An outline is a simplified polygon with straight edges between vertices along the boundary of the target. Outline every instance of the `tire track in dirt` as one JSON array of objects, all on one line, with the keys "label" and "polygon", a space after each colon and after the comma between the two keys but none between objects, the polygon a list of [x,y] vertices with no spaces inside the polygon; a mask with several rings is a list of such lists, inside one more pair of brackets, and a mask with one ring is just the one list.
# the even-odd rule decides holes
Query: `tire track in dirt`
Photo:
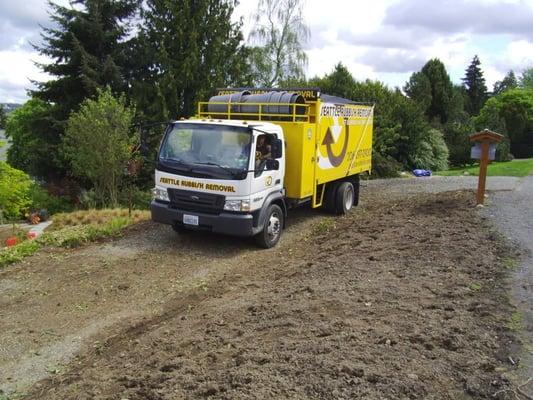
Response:
[{"label": "tire track in dirt", "polygon": [[[505,326],[510,308],[506,299],[503,262],[507,254],[498,237],[472,208],[472,192],[392,198],[373,197],[357,212],[340,219],[319,217],[302,225],[295,224],[280,248],[268,251],[240,250],[234,258],[223,255],[217,258],[226,267],[213,269],[204,288],[200,286],[172,295],[160,310],[133,326],[124,324],[102,333],[102,348],[85,350],[66,372],[35,385],[27,398],[128,399],[272,398],[317,399],[342,398],[388,399],[409,398],[445,399],[492,398],[493,394],[507,388],[507,349],[512,338]],[[218,244],[207,244],[209,249],[224,249]],[[504,391],[495,398],[507,398]],[[196,245],[188,243],[194,253]]]}]

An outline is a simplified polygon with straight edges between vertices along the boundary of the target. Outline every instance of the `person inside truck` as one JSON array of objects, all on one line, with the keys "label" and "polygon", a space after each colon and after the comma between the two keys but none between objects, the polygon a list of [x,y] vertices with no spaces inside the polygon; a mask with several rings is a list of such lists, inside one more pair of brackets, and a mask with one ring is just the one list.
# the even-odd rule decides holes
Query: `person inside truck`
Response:
[{"label": "person inside truck", "polygon": [[256,151],[256,169],[258,169],[263,161],[267,159],[271,158],[271,146],[268,139],[267,135],[260,135],[257,140]]}]

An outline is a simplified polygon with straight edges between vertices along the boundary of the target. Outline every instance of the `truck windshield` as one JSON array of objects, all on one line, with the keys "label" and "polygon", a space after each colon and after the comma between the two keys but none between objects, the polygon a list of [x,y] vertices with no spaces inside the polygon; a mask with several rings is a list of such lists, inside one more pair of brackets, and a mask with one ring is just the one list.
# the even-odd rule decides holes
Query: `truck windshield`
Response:
[{"label": "truck windshield", "polygon": [[159,163],[165,169],[173,169],[178,173],[184,175],[212,177],[222,179],[244,179],[246,175],[244,171],[248,171],[252,135],[249,127],[240,127],[206,124],[175,123],[166,134],[159,153]]}]

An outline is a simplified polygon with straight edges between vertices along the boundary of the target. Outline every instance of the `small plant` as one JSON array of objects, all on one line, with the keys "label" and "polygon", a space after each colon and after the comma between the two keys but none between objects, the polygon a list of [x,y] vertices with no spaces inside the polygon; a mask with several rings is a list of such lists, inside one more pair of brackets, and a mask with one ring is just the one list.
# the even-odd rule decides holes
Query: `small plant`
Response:
[{"label": "small plant", "polygon": [[514,312],[513,312],[507,324],[507,328],[513,331],[517,331],[521,329],[523,326],[523,316],[520,312],[516,311]]},{"label": "small plant", "polygon": [[469,289],[473,291],[477,291],[481,290],[482,286],[480,283],[476,282],[472,282],[469,286]]},{"label": "small plant", "polygon": [[329,232],[335,226],[334,219],[330,218],[325,218],[319,222],[315,225],[313,230],[315,234],[323,234]]},{"label": "small plant", "polygon": [[503,260],[503,264],[505,268],[511,270],[515,269],[518,265],[518,261],[514,258],[510,257],[508,257]]}]

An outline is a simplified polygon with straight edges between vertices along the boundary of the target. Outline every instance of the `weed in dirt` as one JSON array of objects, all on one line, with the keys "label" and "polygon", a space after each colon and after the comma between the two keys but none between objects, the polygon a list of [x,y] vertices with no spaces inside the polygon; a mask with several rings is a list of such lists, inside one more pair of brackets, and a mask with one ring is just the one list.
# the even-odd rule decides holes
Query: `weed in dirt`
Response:
[{"label": "weed in dirt", "polygon": [[21,399],[25,396],[23,393],[19,393],[15,392],[10,394],[4,393],[1,389],[0,392],[0,400],[17,400]]},{"label": "weed in dirt", "polygon": [[472,282],[469,286],[469,289],[473,291],[477,291],[481,290],[482,286],[480,283],[476,282]]},{"label": "weed in dirt", "polygon": [[516,311],[514,312],[513,312],[507,324],[506,325],[508,329],[514,331],[518,331],[522,329],[523,325],[523,316],[520,312]]},{"label": "weed in dirt", "polygon": [[60,374],[62,371],[62,370],[61,366],[55,365],[49,365],[45,368],[48,373],[56,375],[56,374]]},{"label": "weed in dirt", "polygon": [[314,234],[324,234],[335,228],[335,220],[332,218],[324,218],[314,226],[313,231]]},{"label": "weed in dirt", "polygon": [[507,257],[503,260],[503,264],[505,268],[509,270],[513,270],[517,268],[519,264],[517,259],[511,257]]},{"label": "weed in dirt", "polygon": [[74,308],[80,311],[86,311],[89,307],[88,305],[83,303],[78,303],[80,304],[74,304]]}]

